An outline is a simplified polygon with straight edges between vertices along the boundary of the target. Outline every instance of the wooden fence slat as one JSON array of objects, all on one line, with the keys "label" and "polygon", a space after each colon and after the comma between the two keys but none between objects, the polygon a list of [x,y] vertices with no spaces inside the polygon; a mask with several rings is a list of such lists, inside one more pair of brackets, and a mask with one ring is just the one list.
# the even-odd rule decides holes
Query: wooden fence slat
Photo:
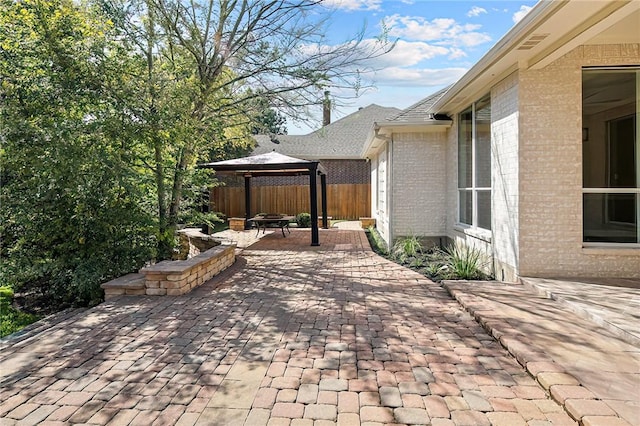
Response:
[{"label": "wooden fence slat", "polygon": [[[290,185],[286,186],[264,186],[252,187],[252,214],[261,213],[282,213],[294,215],[310,211],[309,189],[308,185]],[[360,217],[370,217],[370,184],[329,184],[327,188],[327,205],[328,215],[336,219],[343,219],[356,220]],[[216,187],[211,190],[210,197],[210,208],[214,211],[219,211],[230,217],[245,217],[244,187]],[[321,202],[320,191],[318,191],[318,198],[319,214],[321,211]]]}]

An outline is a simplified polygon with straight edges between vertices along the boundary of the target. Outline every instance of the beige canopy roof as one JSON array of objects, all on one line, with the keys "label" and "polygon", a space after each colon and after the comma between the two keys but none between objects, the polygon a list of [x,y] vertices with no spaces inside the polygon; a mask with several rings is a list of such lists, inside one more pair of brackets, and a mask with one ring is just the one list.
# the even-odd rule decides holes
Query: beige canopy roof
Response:
[{"label": "beige canopy roof", "polygon": [[[317,176],[321,176],[321,188],[323,227],[327,228],[326,183],[326,174],[318,161],[312,161],[291,157],[274,152],[264,154],[197,165],[201,168],[210,168],[219,173],[242,175],[245,179],[245,195],[246,217],[247,222],[251,217],[251,178],[257,176],[278,175],[282,176],[299,175],[309,175],[311,218],[311,246],[319,246],[317,187]],[[250,226],[248,221],[245,226]]]}]

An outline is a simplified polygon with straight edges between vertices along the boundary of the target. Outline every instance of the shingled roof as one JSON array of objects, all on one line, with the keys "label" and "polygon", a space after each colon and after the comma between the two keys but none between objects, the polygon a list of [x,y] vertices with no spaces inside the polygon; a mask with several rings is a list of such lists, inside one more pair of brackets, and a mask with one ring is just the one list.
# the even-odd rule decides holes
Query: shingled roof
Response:
[{"label": "shingled roof", "polygon": [[307,159],[359,159],[361,151],[373,126],[374,122],[381,121],[398,114],[401,110],[391,107],[384,107],[372,104],[309,134],[305,135],[254,135],[257,145],[252,154],[257,155],[275,151],[282,154]]},{"label": "shingled roof", "polygon": [[[444,94],[448,90],[450,86],[448,86],[430,95],[411,106],[401,111],[397,114],[387,119],[386,121],[397,122],[408,122],[415,123],[428,120],[433,119],[432,114],[434,114],[438,111],[433,111],[431,108]],[[379,122],[379,124],[383,124],[383,122]]]}]

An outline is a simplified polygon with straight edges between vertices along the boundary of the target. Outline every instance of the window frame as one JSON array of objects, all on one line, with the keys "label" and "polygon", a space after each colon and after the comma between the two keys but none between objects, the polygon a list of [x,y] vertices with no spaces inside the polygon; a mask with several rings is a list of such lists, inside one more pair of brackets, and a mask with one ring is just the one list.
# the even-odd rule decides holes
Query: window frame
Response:
[{"label": "window frame", "polygon": [[[609,247],[610,248],[640,248],[640,67],[636,66],[630,67],[582,67],[581,82],[584,86],[585,76],[585,72],[627,71],[631,72],[635,72],[636,101],[635,106],[635,114],[630,114],[635,117],[635,166],[636,180],[635,187],[619,187],[613,186],[595,187],[585,185],[585,181],[582,182],[582,218],[583,222],[582,237],[582,246],[585,248]],[[584,224],[586,212],[585,197],[588,194],[600,194],[603,196],[619,194],[635,194],[636,204],[636,242],[629,242],[585,241],[586,237]],[[622,116],[606,120],[606,137],[610,138],[610,122],[623,119],[628,116]],[[607,146],[607,155],[602,166],[606,168],[608,175],[609,161],[609,154],[608,147],[610,143],[609,138],[605,142]],[[581,119],[584,120],[585,98],[581,97]],[[582,173],[585,174],[585,159],[583,156],[582,161]],[[583,136],[583,143],[588,143],[588,137]],[[605,204],[605,220],[607,215],[606,208],[607,204]]]},{"label": "window frame", "polygon": [[[491,166],[492,162],[491,147],[491,120],[489,117],[489,137],[487,141],[489,152],[488,158],[489,186],[479,186],[478,181],[480,167],[478,163],[478,146],[479,142],[477,125],[478,121],[477,114],[477,105],[482,103],[486,108],[487,104],[491,109],[491,96],[489,92],[473,103],[458,114],[457,152],[458,166],[457,183],[456,194],[457,198],[456,203],[457,207],[456,226],[462,229],[469,229],[473,230],[484,237],[490,237],[492,230],[492,208],[491,203],[492,197]],[[471,179],[470,186],[461,186],[460,180],[461,156],[461,148],[463,135],[461,131],[463,123],[461,117],[471,111],[471,144],[470,157],[467,152],[464,166],[466,170],[470,163],[471,167],[470,177]],[[489,228],[483,227],[479,225],[478,205],[479,193],[486,193],[489,192]],[[471,223],[464,222],[461,217],[461,202],[463,194],[467,194],[471,192]]]}]

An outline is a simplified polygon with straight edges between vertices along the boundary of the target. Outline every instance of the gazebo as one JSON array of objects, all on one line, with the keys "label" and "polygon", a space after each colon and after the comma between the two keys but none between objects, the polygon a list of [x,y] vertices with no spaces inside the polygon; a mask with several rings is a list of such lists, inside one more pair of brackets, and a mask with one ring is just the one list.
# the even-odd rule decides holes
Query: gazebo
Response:
[{"label": "gazebo", "polygon": [[229,174],[245,177],[245,194],[246,218],[245,227],[249,226],[248,220],[252,218],[251,207],[251,178],[259,176],[284,176],[309,175],[311,227],[311,246],[320,246],[319,240],[318,217],[317,188],[317,176],[320,176],[321,186],[321,196],[323,228],[328,228],[327,214],[326,173],[318,161],[310,161],[287,156],[276,152],[216,162],[201,164],[197,167],[214,169],[218,174]]}]

